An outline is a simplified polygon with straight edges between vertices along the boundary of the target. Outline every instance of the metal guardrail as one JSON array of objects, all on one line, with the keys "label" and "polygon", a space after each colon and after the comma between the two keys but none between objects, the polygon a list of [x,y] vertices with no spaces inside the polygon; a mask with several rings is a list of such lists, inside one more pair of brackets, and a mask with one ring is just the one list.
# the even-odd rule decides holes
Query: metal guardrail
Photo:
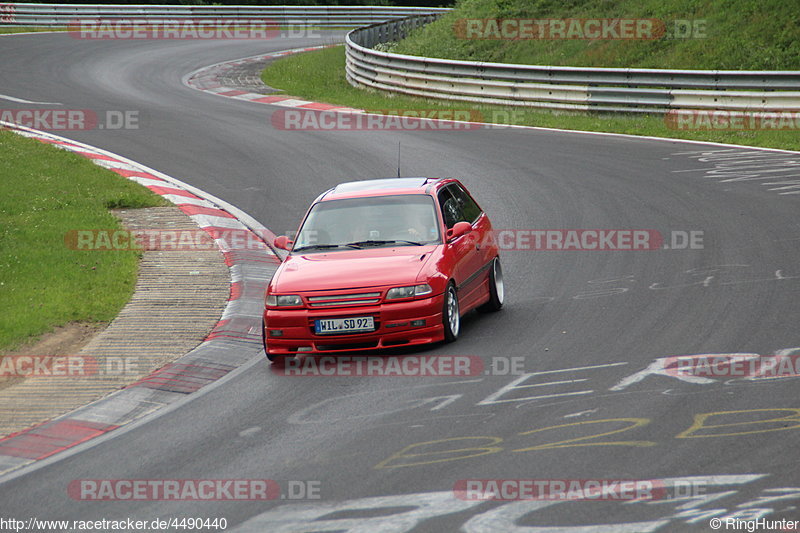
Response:
[{"label": "metal guardrail", "polygon": [[124,4],[110,5],[64,4],[0,3],[0,24],[40,26],[64,26],[87,20],[133,20],[147,24],[172,23],[189,19],[197,22],[217,20],[240,20],[265,19],[278,24],[311,24],[319,26],[356,27],[426,13],[447,11],[447,8],[435,8],[392,6],[306,6],[293,5],[273,6],[203,6],[171,5],[132,5]]},{"label": "metal guardrail", "polygon": [[637,112],[664,112],[676,109],[700,109],[742,112],[767,111],[800,111],[800,71],[733,71],[600,68],[521,65],[428,58],[382,52],[374,49],[377,44],[401,40],[412,30],[430,22],[449,10],[445,8],[364,6],[232,6],[42,4],[21,3],[0,3],[0,24],[43,26],[68,26],[77,22],[97,20],[151,24],[214,21],[268,22],[280,25],[307,25],[337,27],[359,27],[346,36],[347,78],[351,84],[387,91],[431,98],[556,109]]},{"label": "metal guardrail", "polygon": [[410,31],[435,19],[438,15],[426,15],[381,23],[353,30],[346,37],[346,73],[348,81],[353,85],[423,97],[496,104],[587,111],[636,112],[662,113],[678,109],[719,110],[741,112],[800,111],[800,71],[740,71],[603,68],[524,65],[438,59],[389,53],[373,49],[377,44],[400,40]]}]

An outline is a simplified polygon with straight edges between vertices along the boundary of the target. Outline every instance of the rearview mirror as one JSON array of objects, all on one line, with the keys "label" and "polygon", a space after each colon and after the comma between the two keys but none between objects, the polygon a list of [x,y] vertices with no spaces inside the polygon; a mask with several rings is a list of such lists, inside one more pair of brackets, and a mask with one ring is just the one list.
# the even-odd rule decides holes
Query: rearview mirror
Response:
[{"label": "rearview mirror", "polygon": [[448,229],[446,235],[448,242],[453,240],[472,231],[472,225],[468,222],[462,221],[456,223],[452,228]]},{"label": "rearview mirror", "polygon": [[277,248],[289,251],[294,243],[286,236],[282,235],[275,238],[272,244]]}]

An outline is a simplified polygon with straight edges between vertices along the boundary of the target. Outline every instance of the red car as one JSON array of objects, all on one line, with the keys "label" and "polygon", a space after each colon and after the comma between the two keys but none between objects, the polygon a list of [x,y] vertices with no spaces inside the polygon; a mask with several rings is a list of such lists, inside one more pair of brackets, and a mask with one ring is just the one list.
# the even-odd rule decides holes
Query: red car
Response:
[{"label": "red car", "polygon": [[348,352],[454,340],[459,336],[461,315],[475,308],[484,311],[500,310],[504,297],[503,276],[490,220],[457,179],[391,178],[342,183],[320,195],[308,210],[294,241],[285,236],[275,238],[274,245],[290,252],[268,284],[263,322],[264,349],[270,360],[302,353],[323,353]]}]

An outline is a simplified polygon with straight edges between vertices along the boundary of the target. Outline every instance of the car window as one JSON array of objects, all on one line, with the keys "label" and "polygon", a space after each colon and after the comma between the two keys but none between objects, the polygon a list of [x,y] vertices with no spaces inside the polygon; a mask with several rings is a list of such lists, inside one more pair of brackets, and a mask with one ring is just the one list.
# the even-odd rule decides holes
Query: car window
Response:
[{"label": "car window", "polygon": [[400,241],[411,241],[415,243],[439,243],[441,238],[433,199],[426,194],[376,196],[325,201],[315,204],[310,211],[295,240],[294,249],[317,245],[327,247],[371,240]]},{"label": "car window", "polygon": [[445,225],[448,229],[452,228],[457,222],[466,220],[462,209],[459,204],[450,191],[450,187],[446,187],[438,193],[438,197],[442,212],[443,218]]},{"label": "car window", "polygon": [[452,228],[457,222],[464,221],[474,223],[483,211],[464,189],[457,184],[450,184],[439,192],[438,196],[445,224],[448,229]]},{"label": "car window", "polygon": [[463,214],[465,220],[471,223],[475,222],[482,212],[480,208],[477,204],[465,190],[457,184],[454,184],[449,187]]}]

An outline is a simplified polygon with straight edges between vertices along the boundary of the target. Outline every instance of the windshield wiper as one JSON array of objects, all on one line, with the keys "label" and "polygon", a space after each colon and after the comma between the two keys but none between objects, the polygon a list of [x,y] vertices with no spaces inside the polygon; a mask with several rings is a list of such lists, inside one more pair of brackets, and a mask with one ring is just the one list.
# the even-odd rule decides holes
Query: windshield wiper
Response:
[{"label": "windshield wiper", "polygon": [[413,241],[407,240],[365,240],[351,243],[348,245],[361,246],[376,246],[390,244],[399,244],[399,243],[417,246],[423,246],[424,244],[420,242]]},{"label": "windshield wiper", "polygon": [[356,249],[360,249],[360,247],[355,244],[312,244],[310,245],[302,246],[298,248],[294,248],[291,252],[296,252],[314,249],[332,249],[344,247],[348,247]]}]

